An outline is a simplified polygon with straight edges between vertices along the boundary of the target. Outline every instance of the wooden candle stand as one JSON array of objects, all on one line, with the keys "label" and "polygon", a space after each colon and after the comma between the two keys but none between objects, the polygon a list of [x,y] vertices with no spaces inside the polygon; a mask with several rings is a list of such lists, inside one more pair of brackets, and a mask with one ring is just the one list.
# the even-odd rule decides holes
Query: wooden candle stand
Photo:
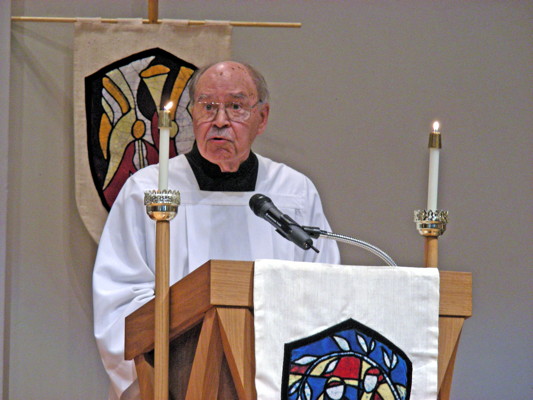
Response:
[{"label": "wooden candle stand", "polygon": [[147,213],[156,223],[155,283],[154,316],[154,354],[155,352],[153,394],[155,399],[162,400],[168,400],[169,376],[169,357],[170,291],[169,282],[170,260],[170,221],[176,216],[180,199],[179,192],[166,190],[160,191],[146,191],[144,201]]},{"label": "wooden candle stand", "polygon": [[[448,400],[450,397],[453,372],[461,331],[465,320],[472,315],[472,277],[470,273],[463,273],[468,280],[462,281],[458,281],[454,283],[457,291],[455,301],[459,302],[462,306],[457,312],[450,315],[440,315],[439,322],[439,349],[438,370],[439,400]],[[448,221],[448,212],[440,210],[416,210],[414,219],[418,231],[424,238],[424,266],[431,268],[438,268],[438,239],[445,232]],[[442,282],[441,280],[441,297],[442,295]]]}]

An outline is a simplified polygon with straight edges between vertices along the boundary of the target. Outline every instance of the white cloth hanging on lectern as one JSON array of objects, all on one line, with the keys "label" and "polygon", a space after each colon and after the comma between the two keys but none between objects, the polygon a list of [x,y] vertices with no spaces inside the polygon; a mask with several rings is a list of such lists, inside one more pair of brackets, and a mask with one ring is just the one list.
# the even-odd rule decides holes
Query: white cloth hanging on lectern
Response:
[{"label": "white cloth hanging on lectern", "polygon": [[279,399],[284,356],[284,345],[323,331],[348,319],[353,319],[378,332],[405,352],[412,362],[412,374],[411,399],[418,400],[436,399],[437,393],[438,322],[439,312],[439,274],[436,268],[346,266],[270,260],[255,261],[254,294],[255,342],[256,354],[256,387],[259,400]]}]

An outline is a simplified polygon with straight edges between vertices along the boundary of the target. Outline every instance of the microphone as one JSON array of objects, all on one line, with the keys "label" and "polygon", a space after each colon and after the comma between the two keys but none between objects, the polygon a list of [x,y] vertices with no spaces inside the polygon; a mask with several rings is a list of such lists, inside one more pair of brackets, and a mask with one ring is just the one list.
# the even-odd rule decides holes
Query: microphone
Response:
[{"label": "microphone", "polygon": [[250,198],[249,205],[253,212],[258,216],[264,219],[276,228],[276,231],[282,236],[291,241],[304,250],[312,249],[319,254],[319,250],[314,247],[311,237],[304,229],[289,216],[283,213],[275,206],[270,198],[262,194],[255,194]]}]

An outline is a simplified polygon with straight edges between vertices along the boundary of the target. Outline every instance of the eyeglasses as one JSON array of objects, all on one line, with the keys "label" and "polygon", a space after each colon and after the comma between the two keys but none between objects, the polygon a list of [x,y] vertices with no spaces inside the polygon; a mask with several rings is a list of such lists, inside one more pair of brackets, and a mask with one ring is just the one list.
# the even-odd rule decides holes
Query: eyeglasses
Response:
[{"label": "eyeglasses", "polygon": [[223,107],[228,119],[235,122],[243,122],[249,119],[253,109],[262,102],[260,101],[251,106],[247,106],[238,101],[224,102],[225,103],[217,102],[209,102],[199,101],[194,103],[193,110],[196,113],[195,118],[200,122],[209,122],[214,120],[218,114],[220,107]]}]

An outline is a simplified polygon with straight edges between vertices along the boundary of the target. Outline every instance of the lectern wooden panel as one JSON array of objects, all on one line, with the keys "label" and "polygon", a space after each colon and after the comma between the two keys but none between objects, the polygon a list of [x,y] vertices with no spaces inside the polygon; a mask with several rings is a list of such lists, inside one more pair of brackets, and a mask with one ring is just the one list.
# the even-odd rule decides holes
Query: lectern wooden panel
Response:
[{"label": "lectern wooden panel", "polygon": [[[178,399],[197,400],[228,399],[251,400],[256,398],[254,379],[255,369],[253,318],[253,262],[211,260],[172,286],[170,292],[170,339],[175,341],[171,347],[177,349],[182,365],[178,376],[170,376],[171,386],[180,386]],[[449,399],[454,362],[460,334],[464,320],[472,315],[472,277],[470,273],[445,271],[440,271],[439,368],[439,400]],[[135,359],[143,400],[153,400],[153,370],[146,360],[144,354],[154,349],[154,302],[151,301],[126,318],[125,359]]]}]

